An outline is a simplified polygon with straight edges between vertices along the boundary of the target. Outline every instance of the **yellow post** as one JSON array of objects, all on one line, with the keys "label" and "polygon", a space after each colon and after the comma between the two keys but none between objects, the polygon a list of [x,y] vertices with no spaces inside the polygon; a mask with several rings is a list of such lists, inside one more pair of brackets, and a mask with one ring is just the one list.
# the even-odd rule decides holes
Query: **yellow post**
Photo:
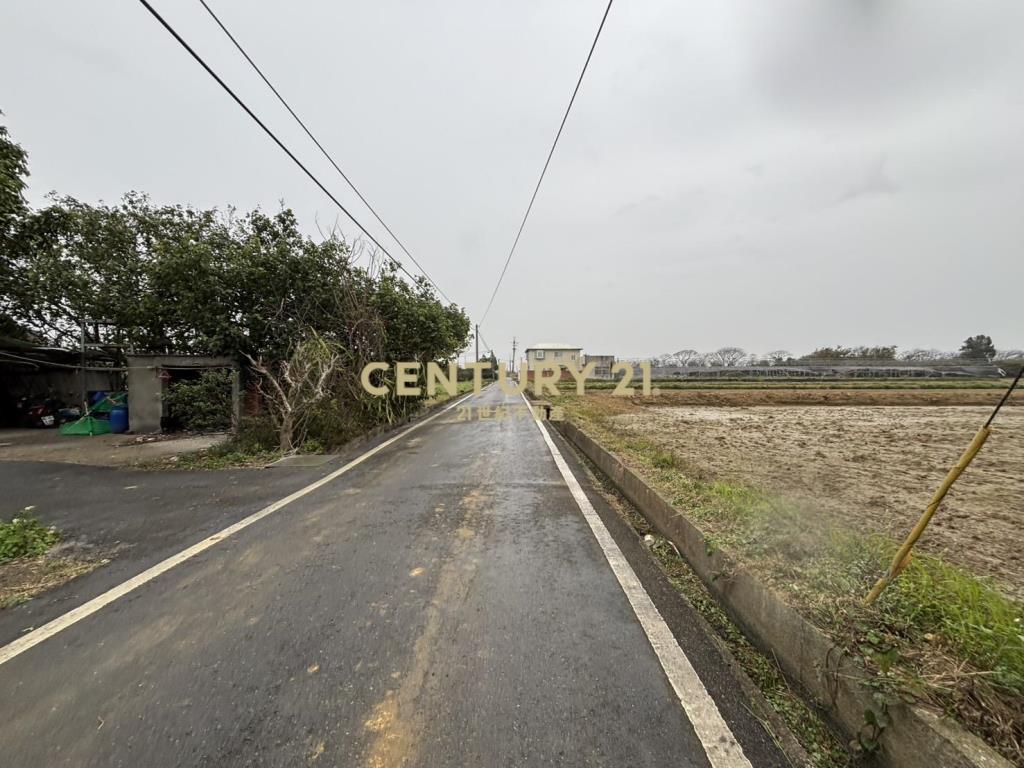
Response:
[{"label": "yellow post", "polygon": [[921,536],[942,501],[954,483],[977,454],[991,433],[991,428],[987,423],[978,432],[962,455],[935,492],[928,506],[895,555],[886,574],[878,580],[864,601],[865,605],[873,603],[885,588],[909,563],[913,546]]}]

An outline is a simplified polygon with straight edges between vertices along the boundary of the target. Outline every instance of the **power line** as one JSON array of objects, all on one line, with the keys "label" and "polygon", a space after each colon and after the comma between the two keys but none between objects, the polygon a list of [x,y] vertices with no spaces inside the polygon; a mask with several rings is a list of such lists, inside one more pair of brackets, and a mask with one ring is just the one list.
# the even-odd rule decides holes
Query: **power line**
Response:
[{"label": "power line", "polygon": [[486,308],[480,319],[481,324],[486,317],[501,284],[524,229],[556,147],[560,138],[590,62],[609,13],[613,0],[609,0],[584,64],[564,114],[559,128],[549,152],[512,246]]},{"label": "power line", "polygon": [[287,147],[220,77],[157,11],[153,7],[147,0],[138,0],[175,39],[261,128],[278,146],[359,229],[404,273],[415,282],[417,278],[413,275],[394,257],[378,241],[341,203],[324,185]]},{"label": "power line", "polygon": [[1003,406],[1007,401],[1024,374],[1024,364],[1022,364],[1017,374],[990,416],[984,426],[989,427]]},{"label": "power line", "polygon": [[203,7],[254,70],[329,162],[380,224],[439,293],[444,298],[450,303],[454,303],[440,288],[381,217],[310,130],[247,52],[212,9],[205,0],[198,0]]},{"label": "power line", "polygon": [[[81,365],[76,365],[60,363],[28,357],[6,352],[0,351],[0,357],[9,358],[14,360],[26,362],[34,364],[37,369],[42,366],[49,367],[53,367],[77,370],[83,370]],[[84,370],[114,372],[129,370],[125,367],[103,366],[97,366],[93,367],[86,367]]]}]

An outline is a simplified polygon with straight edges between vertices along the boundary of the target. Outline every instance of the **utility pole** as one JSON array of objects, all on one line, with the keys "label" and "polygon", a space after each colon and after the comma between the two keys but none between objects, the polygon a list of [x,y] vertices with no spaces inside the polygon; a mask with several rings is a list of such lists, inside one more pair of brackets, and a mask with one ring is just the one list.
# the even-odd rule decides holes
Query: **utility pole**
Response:
[{"label": "utility pole", "polygon": [[512,342],[512,354],[510,363],[511,373],[515,374],[516,353],[517,345],[517,341],[514,335]]},{"label": "utility pole", "polygon": [[80,381],[81,409],[80,413],[83,417],[88,413],[88,409],[86,385],[86,319],[80,319],[80,329],[81,333],[80,338],[81,345],[80,352]]},{"label": "utility pole", "polygon": [[474,362],[478,362],[480,358],[479,351],[479,342],[480,338],[479,331],[479,324],[475,324],[475,334],[476,354]]}]

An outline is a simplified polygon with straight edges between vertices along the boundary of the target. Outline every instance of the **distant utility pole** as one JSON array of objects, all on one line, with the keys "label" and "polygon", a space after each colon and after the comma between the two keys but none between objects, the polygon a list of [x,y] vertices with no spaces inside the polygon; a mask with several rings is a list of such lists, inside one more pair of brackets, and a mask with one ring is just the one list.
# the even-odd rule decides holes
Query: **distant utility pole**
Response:
[{"label": "distant utility pole", "polygon": [[480,338],[479,331],[479,324],[475,324],[475,337],[476,351],[475,362],[479,361],[480,357],[479,352],[479,342]]},{"label": "distant utility pole", "polygon": [[512,342],[512,354],[510,364],[510,372],[514,374],[515,372],[516,353],[517,345],[516,337],[514,335]]}]

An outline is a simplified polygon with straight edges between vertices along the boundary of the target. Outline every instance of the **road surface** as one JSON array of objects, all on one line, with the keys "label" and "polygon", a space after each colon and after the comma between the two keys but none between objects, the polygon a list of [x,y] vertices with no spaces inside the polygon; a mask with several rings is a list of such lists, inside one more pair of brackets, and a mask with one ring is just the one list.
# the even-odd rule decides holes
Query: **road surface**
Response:
[{"label": "road surface", "polygon": [[[36,601],[0,615],[0,763],[6,766],[367,766],[782,766],[786,761],[751,714],[729,670],[683,602],[664,583],[633,536],[586,483],[577,461],[556,434],[519,415],[524,402],[492,387],[386,443],[347,470],[334,466],[296,476],[251,472],[226,502],[214,493],[217,475],[180,501],[187,521],[197,517],[196,493],[219,505],[193,533],[160,548],[151,542],[132,573],[101,568],[55,598]],[[200,539],[207,542],[132,590],[118,584]],[[65,493],[70,510],[80,478],[68,469]],[[160,492],[159,516],[173,515],[174,493]],[[79,618],[71,610],[105,596],[105,604]],[[508,419],[477,418],[499,404],[509,407]],[[241,520],[245,525],[211,541],[218,528]],[[282,506],[266,506],[302,488],[309,489]],[[139,502],[121,494],[111,509]],[[59,631],[38,635],[50,620]],[[101,477],[123,484],[125,474]],[[173,483],[173,472],[153,482]]]}]

